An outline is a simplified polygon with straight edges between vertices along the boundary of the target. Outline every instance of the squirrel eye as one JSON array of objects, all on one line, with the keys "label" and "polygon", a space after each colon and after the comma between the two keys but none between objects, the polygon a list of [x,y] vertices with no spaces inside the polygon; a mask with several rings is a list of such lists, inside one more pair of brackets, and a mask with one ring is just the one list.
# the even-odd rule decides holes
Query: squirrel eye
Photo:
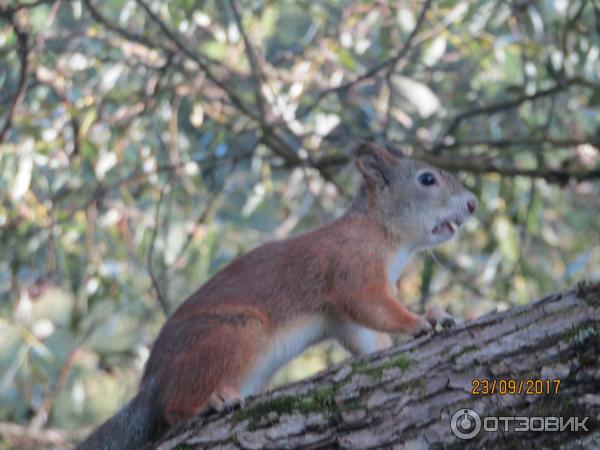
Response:
[{"label": "squirrel eye", "polygon": [[435,185],[437,181],[435,176],[431,173],[430,172],[426,172],[421,174],[418,178],[420,183],[425,186],[430,186]]}]

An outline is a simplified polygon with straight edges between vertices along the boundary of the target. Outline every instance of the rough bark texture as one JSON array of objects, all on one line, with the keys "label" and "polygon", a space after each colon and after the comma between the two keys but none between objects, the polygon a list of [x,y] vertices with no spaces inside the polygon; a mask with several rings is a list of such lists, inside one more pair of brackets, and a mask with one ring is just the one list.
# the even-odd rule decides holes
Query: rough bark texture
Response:
[{"label": "rough bark texture", "polygon": [[[162,450],[177,449],[255,449],[340,448],[359,449],[382,448],[408,449],[445,448],[600,448],[600,284],[579,284],[576,288],[500,313],[493,313],[443,332],[409,341],[386,352],[359,359],[351,359],[311,378],[250,399],[243,408],[220,415],[199,416],[186,426],[173,432],[155,448]],[[589,416],[586,425],[590,432],[481,432],[472,440],[459,440],[450,431],[450,418],[460,408],[471,408],[482,416]],[[472,395],[473,379],[555,379],[561,379],[558,394],[528,395]]]}]

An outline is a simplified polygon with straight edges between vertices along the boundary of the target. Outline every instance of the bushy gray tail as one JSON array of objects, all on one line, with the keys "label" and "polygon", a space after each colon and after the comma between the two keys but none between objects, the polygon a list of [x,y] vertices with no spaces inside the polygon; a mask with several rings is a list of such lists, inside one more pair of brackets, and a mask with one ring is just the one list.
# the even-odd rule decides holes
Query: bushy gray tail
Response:
[{"label": "bushy gray tail", "polygon": [[135,450],[158,438],[162,432],[161,421],[157,409],[154,405],[152,382],[142,387],[137,395],[117,413],[105,422],[93,432],[81,443],[77,446],[75,450]]}]

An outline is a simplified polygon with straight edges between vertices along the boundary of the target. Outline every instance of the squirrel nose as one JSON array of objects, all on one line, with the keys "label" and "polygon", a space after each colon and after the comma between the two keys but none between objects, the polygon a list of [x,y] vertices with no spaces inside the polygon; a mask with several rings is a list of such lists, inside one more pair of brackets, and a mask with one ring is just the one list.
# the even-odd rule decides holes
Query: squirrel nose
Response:
[{"label": "squirrel nose", "polygon": [[467,207],[470,214],[471,212],[471,214],[475,211],[477,204],[477,200],[473,197],[467,201]]}]

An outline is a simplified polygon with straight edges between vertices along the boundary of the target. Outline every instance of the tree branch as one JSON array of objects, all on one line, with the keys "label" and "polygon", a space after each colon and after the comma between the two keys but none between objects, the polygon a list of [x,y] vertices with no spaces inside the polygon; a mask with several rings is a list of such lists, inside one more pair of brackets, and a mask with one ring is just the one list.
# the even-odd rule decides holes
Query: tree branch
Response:
[{"label": "tree branch", "polygon": [[[442,168],[453,171],[462,171],[477,174],[494,173],[506,177],[522,177],[543,179],[550,183],[565,185],[572,180],[579,182],[600,179],[600,169],[588,169],[566,168],[555,169],[546,167],[524,168],[499,163],[492,157],[481,157],[477,155],[466,155],[459,158],[452,156],[438,156],[430,151],[423,150],[419,148],[415,152],[414,156]],[[315,167],[324,169],[342,166],[348,163],[351,158],[348,154],[334,154],[325,156],[314,162]],[[596,139],[591,138],[579,140],[563,140],[549,141],[549,144],[557,147],[590,143],[595,145]],[[468,141],[447,144],[449,148],[485,145],[494,146],[497,141]],[[509,140],[497,142],[498,147],[526,145],[536,143],[542,145],[544,141],[525,140],[513,142]],[[413,142],[416,146],[421,147],[423,143]]]},{"label": "tree branch", "polygon": [[[241,21],[234,2],[231,3],[237,25],[244,40],[246,52],[255,78],[256,90],[255,94],[259,109],[258,113],[248,106],[229,84],[223,81],[226,77],[219,77],[211,69],[202,56],[193,51],[175,31],[169,28],[167,24],[154,12],[144,0],[135,0],[139,5],[180,53],[197,64],[211,83],[215,85],[226,95],[237,110],[254,122],[260,125],[261,131],[261,141],[276,155],[284,159],[288,166],[307,166],[314,167],[325,180],[333,184],[343,196],[349,196],[336,181],[333,175],[324,168],[315,165],[310,158],[303,159],[298,154],[294,144],[289,141],[299,141],[298,137],[284,124],[278,124],[283,125],[285,137],[276,129],[275,125],[268,123],[266,117],[266,104],[262,95],[259,84],[263,76],[259,65],[248,38],[242,26]],[[134,41],[150,47],[157,47],[167,51],[163,45],[156,44],[142,36],[133,34],[110,23],[93,5],[91,0],[85,0],[93,18],[126,39]]]},{"label": "tree branch", "polygon": [[494,103],[490,105],[473,107],[457,114],[451,121],[445,131],[441,134],[433,148],[431,149],[432,153],[437,153],[445,147],[443,141],[448,137],[453,135],[464,120],[474,117],[479,116],[491,115],[503,111],[512,109],[518,107],[524,103],[553,95],[564,90],[573,85],[581,85],[596,89],[596,86],[591,86],[588,81],[577,78],[573,78],[568,80],[561,82],[550,88],[537,91],[533,94],[524,95],[510,100]]},{"label": "tree branch", "polygon": [[[249,399],[243,408],[222,414],[210,413],[196,417],[188,424],[173,432],[153,448],[163,450],[179,448],[198,449],[252,449],[267,448],[296,449],[447,448],[504,448],[511,446],[522,448],[556,446],[573,449],[583,439],[600,441],[600,425],[597,420],[600,408],[600,284],[580,283],[577,288],[548,296],[538,301],[502,312],[489,314],[441,333],[408,341],[385,352],[344,362],[308,379]],[[450,426],[453,413],[469,407],[482,416],[531,416],[590,417],[586,422],[590,433],[522,433],[511,430],[504,432],[480,432],[476,439],[460,440],[452,434]],[[484,393],[480,383],[479,395],[474,394],[475,380],[515,380],[514,394]],[[527,395],[528,383],[519,389],[520,380],[552,380],[536,395]],[[554,380],[560,380],[558,389]]]},{"label": "tree branch", "polygon": [[596,136],[589,136],[581,138],[553,138],[549,137],[531,138],[524,138],[516,137],[512,138],[490,139],[474,139],[454,140],[450,142],[439,143],[445,149],[453,149],[462,147],[469,148],[480,146],[499,149],[511,147],[523,147],[546,146],[558,149],[568,147],[573,147],[586,144],[590,144],[596,146],[600,146],[600,137]]},{"label": "tree branch", "polygon": [[202,57],[188,47],[175,31],[171,30],[151,9],[147,3],[143,0],[135,0],[138,5],[140,5],[153,22],[157,24],[164,35],[187,57],[196,63],[210,81],[221,89],[225,93],[226,93],[232,102],[241,112],[250,117],[256,119],[255,114],[250,110],[233,90],[213,72],[205,61],[203,61]]}]

